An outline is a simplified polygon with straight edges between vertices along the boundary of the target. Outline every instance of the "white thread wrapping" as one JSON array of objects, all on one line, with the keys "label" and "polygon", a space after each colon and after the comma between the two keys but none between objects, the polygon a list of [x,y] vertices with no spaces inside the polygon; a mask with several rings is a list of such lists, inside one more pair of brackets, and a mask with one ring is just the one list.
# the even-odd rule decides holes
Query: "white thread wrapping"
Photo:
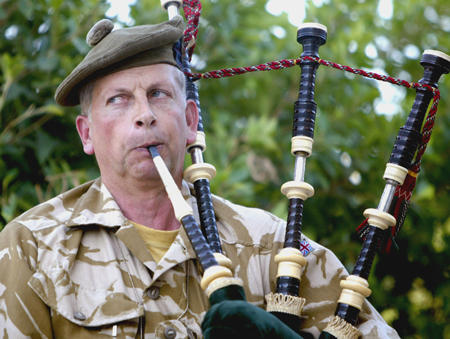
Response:
[{"label": "white thread wrapping", "polygon": [[296,316],[300,316],[306,301],[305,298],[298,297],[296,296],[286,295],[279,293],[268,293],[265,297],[267,304],[266,310],[269,312],[278,312],[296,315]]},{"label": "white thread wrapping", "polygon": [[361,332],[355,327],[338,316],[334,316],[331,321],[327,325],[324,331],[334,336],[338,339],[357,339],[361,336]]}]

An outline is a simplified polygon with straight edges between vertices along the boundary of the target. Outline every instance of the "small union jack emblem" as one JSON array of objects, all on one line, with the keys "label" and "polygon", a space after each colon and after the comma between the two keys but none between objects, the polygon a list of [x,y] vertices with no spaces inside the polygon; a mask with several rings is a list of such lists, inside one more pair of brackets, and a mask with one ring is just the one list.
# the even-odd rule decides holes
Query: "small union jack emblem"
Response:
[{"label": "small union jack emblem", "polygon": [[300,250],[303,256],[306,257],[310,252],[314,251],[314,249],[306,239],[302,239],[300,245]]}]

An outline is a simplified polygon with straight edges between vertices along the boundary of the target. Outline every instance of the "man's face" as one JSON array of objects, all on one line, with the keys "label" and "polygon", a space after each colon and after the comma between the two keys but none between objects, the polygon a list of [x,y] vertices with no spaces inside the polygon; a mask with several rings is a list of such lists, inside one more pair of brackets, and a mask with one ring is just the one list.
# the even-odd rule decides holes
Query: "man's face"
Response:
[{"label": "man's face", "polygon": [[156,64],[147,66],[133,68],[114,73],[99,79],[95,83],[93,90],[90,117],[81,116],[77,117],[77,128],[83,143],[83,149],[88,154],[95,154],[102,176],[106,181],[137,180],[144,182],[158,177],[147,147],[155,144],[172,174],[177,181],[181,179],[186,145],[193,142],[195,138],[198,119],[198,111],[192,100],[186,101],[181,79],[182,73],[173,66],[166,64]]}]

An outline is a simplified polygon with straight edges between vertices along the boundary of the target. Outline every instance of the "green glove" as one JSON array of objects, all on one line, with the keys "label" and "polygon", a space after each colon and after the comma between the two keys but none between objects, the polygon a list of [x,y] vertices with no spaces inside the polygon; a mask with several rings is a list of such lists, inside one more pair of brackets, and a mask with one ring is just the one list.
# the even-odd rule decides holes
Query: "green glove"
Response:
[{"label": "green glove", "polygon": [[202,329],[205,339],[241,339],[259,338],[276,339],[302,339],[304,338],[291,329],[275,316],[251,304],[241,300],[227,300],[214,304],[206,314],[202,324]]}]

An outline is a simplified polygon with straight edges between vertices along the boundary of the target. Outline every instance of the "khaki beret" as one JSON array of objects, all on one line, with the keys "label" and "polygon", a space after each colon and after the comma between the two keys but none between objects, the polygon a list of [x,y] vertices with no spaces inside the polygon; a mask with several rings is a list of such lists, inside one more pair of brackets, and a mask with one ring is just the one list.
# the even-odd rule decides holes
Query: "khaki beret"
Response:
[{"label": "khaki beret", "polygon": [[79,104],[79,92],[83,85],[92,80],[124,69],[160,63],[166,63],[179,67],[174,55],[173,46],[183,34],[184,24],[181,17],[177,16],[171,20],[159,24],[138,26],[120,29],[112,31],[112,23],[107,20],[103,20],[95,25],[88,34],[87,39],[89,44],[94,46],[80,63],[62,82],[58,87],[55,94],[55,101],[62,106],[74,106]]}]

